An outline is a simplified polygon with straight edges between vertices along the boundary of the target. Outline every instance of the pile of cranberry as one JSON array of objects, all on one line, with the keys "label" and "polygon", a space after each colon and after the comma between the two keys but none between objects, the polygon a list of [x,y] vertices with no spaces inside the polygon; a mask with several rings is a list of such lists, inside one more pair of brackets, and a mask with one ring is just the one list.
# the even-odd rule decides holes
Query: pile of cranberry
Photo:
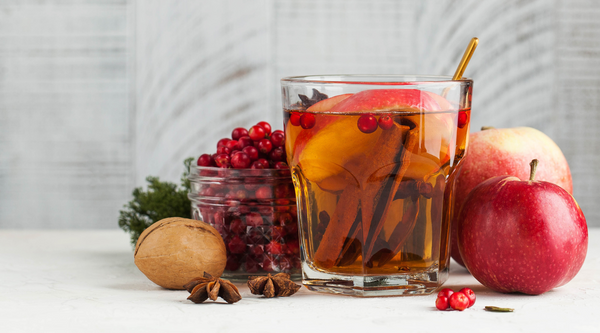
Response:
[{"label": "pile of cranberry", "polygon": [[279,169],[287,169],[284,144],[285,138],[283,131],[279,130],[271,132],[271,126],[268,122],[262,121],[248,130],[244,128],[236,128],[232,131],[231,138],[224,138],[218,141],[217,146],[216,154],[203,154],[198,158],[197,165],[211,167],[243,169],[249,168],[254,169],[266,169],[270,168]]},{"label": "pile of cranberry", "polygon": [[[200,199],[193,217],[200,219],[212,225],[222,236],[227,249],[226,273],[233,277],[238,274],[276,272],[299,273],[300,265],[297,214],[295,203],[295,195],[291,175],[275,179],[262,172],[245,172],[235,169],[278,169],[289,172],[289,168],[285,161],[284,134],[281,130],[272,131],[269,123],[262,121],[248,130],[244,128],[235,128],[230,137],[219,140],[215,154],[204,154],[199,157],[197,163],[198,167],[215,167],[220,169],[217,174],[207,169],[201,169],[200,175],[211,175],[210,181],[201,184],[198,194]],[[240,180],[240,174],[246,175]]]},{"label": "pile of cranberry", "polygon": [[472,289],[464,287],[459,292],[455,292],[449,288],[445,288],[441,290],[438,294],[436,301],[436,308],[440,310],[445,310],[450,309],[462,311],[474,305],[476,298],[475,294]]}]

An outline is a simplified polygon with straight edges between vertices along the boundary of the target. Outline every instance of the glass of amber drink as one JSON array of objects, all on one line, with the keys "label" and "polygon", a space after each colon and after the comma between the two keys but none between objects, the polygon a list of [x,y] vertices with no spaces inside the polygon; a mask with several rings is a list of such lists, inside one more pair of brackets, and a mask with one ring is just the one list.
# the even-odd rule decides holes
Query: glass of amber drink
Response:
[{"label": "glass of amber drink", "polygon": [[310,290],[359,296],[381,296],[431,294],[446,281],[449,269],[449,221],[453,207],[453,190],[452,175],[458,172],[467,149],[473,80],[437,76],[325,75],[321,76],[287,77],[281,80],[282,87],[287,159],[292,172],[297,199],[303,282]]}]

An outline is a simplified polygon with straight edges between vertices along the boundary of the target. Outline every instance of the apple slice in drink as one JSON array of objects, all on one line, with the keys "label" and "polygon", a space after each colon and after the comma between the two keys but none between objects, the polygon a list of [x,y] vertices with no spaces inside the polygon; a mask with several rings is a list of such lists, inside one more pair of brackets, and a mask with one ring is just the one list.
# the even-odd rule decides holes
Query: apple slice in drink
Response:
[{"label": "apple slice in drink", "polygon": [[[449,160],[449,151],[455,147],[448,140],[453,137],[452,132],[456,130],[455,113],[433,113],[450,107],[450,103],[439,95],[414,89],[374,89],[352,94],[339,95],[319,102],[307,110],[314,111],[329,111],[329,114],[342,113],[363,113],[387,111],[404,111],[417,113],[404,117],[421,131],[420,141],[413,150],[414,155],[430,157],[431,161],[424,160],[420,163],[416,163],[407,171],[411,178],[423,178],[434,173]],[[346,182],[352,178],[347,175],[339,176],[346,168],[350,175],[356,174],[356,170],[351,170],[352,161],[360,158],[369,149],[378,149],[373,146],[381,134],[381,128],[370,134],[363,133],[356,127],[356,117],[336,116],[321,116],[314,128],[302,131],[297,135],[294,147],[293,158],[301,164],[307,178],[318,183],[323,181],[323,189],[334,191],[341,190]],[[422,111],[433,112],[425,117],[418,112]]]},{"label": "apple slice in drink", "polygon": [[376,149],[375,145],[383,131],[381,130],[368,134],[360,132],[356,124],[357,118],[345,116],[338,117],[330,116],[326,117],[336,119],[314,134],[305,144],[299,155],[298,162],[300,165],[305,177],[312,182],[320,183],[330,177],[334,177],[342,173],[349,173],[344,178],[351,181],[355,170],[348,170],[349,162],[362,156],[371,149]]},{"label": "apple slice in drink", "polygon": [[[290,156],[297,160],[301,151],[303,150],[305,145],[315,133],[316,133],[322,128],[326,126],[335,119],[331,117],[327,117],[325,118],[320,118],[315,124],[313,128],[305,130],[299,126],[293,126],[290,119],[285,127],[286,129],[286,136],[289,140],[286,140],[286,150]],[[340,102],[352,96],[354,94],[343,94],[341,95],[334,96],[318,102],[311,106],[305,111],[309,112],[326,112],[328,111]]]},{"label": "apple slice in drink", "polygon": [[[389,111],[397,111],[414,112],[413,116],[408,114],[403,118],[414,127],[418,127],[421,133],[420,140],[413,149],[414,156],[419,155],[406,173],[408,177],[416,179],[424,179],[428,176],[438,171],[440,165],[447,163],[450,157],[450,151],[455,150],[455,134],[457,117],[456,113],[439,111],[451,111],[457,109],[441,96],[430,92],[412,89],[376,89],[363,91],[339,103],[332,108],[330,112],[363,113]],[[428,113],[425,117],[421,112]],[[424,160],[427,158],[431,159],[431,161]]]}]

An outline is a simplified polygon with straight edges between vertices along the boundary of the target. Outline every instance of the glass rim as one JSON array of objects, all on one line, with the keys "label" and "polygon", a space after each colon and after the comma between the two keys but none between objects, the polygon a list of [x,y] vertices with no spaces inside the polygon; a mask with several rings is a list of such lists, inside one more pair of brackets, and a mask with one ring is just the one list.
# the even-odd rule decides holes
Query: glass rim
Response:
[{"label": "glass rim", "polygon": [[[410,74],[323,74],[321,75],[308,75],[283,77],[280,81],[283,83],[295,83],[330,84],[366,85],[403,85],[409,82],[415,84],[428,84],[455,83],[472,82],[472,78],[464,77],[458,80],[453,80],[451,76],[430,75]],[[405,78],[412,78],[412,80],[408,80]]]},{"label": "glass rim", "polygon": [[[225,168],[213,167],[199,166],[193,163],[190,167],[190,173],[187,178],[191,180],[195,180],[199,178],[207,179],[209,178],[213,179],[236,178],[263,178],[265,177],[274,179],[279,178],[285,179],[289,178],[291,180],[291,169],[275,169],[271,168],[265,169],[245,169]],[[208,171],[207,175],[199,175],[199,171]]]}]

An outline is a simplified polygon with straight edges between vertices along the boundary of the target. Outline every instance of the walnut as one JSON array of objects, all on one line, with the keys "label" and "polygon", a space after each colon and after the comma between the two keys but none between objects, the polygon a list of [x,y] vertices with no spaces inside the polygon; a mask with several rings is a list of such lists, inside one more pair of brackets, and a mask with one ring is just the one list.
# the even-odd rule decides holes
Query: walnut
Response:
[{"label": "walnut", "polygon": [[203,276],[204,272],[217,277],[223,273],[226,263],[226,250],[225,245],[219,233],[210,225],[201,221],[182,218],[166,218],[153,224],[142,233],[137,242],[134,256],[136,265],[151,281],[167,289],[185,289],[183,285],[198,276]]}]

